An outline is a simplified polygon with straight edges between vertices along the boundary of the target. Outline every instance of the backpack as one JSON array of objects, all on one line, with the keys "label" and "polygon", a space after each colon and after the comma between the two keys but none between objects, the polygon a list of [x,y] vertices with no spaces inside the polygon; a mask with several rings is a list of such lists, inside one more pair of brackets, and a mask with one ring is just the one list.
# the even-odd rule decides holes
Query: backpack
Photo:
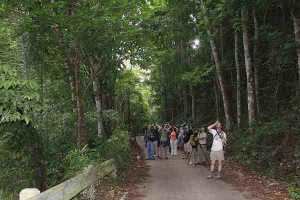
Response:
[{"label": "backpack", "polygon": [[153,141],[151,142],[155,141],[155,136],[153,132],[154,131],[149,131],[149,137],[148,137],[150,141]]},{"label": "backpack", "polygon": [[213,145],[214,137],[212,133],[208,132],[207,135],[206,139],[206,143],[207,151],[211,151],[212,145]]},{"label": "backpack", "polygon": [[190,136],[194,133],[190,130],[186,131],[184,131],[184,135],[183,139],[184,143],[185,143],[189,142],[190,138]]},{"label": "backpack", "polygon": [[191,135],[191,137],[190,144],[194,147],[196,147],[199,143],[198,137],[195,135]]}]

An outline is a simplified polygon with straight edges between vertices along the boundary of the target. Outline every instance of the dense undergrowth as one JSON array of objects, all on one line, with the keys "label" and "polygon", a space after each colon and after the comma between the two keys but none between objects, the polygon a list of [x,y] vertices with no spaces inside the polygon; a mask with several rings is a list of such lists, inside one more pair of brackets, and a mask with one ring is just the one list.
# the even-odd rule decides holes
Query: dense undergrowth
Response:
[{"label": "dense undergrowth", "polygon": [[116,165],[119,172],[126,171],[130,165],[131,159],[131,152],[130,150],[128,132],[120,129],[116,129],[111,137],[107,140],[103,139],[96,140],[92,148],[85,147],[82,149],[74,149],[69,152],[66,157],[64,167],[65,165],[65,177],[69,178],[85,167],[91,164],[96,163],[100,163],[110,159],[114,159]]},{"label": "dense undergrowth", "polygon": [[[96,138],[87,146],[81,149],[76,148],[64,142],[64,147],[62,147],[66,152],[60,152],[56,151],[55,156],[52,154],[46,162],[47,162],[48,187],[51,187],[65,180],[74,176],[90,164],[100,163],[106,160],[114,159],[120,178],[122,177],[122,173],[126,171],[130,165],[131,161],[131,152],[129,144],[129,135],[127,131],[120,129],[115,129],[111,137],[109,138]],[[33,179],[34,169],[30,162],[31,158],[24,151],[20,151],[14,154],[7,152],[1,152],[1,169],[2,173],[0,176],[0,189],[1,187],[0,199],[9,200],[16,199],[19,191],[24,188],[34,185]],[[5,155],[9,156],[14,155],[14,159],[8,159]],[[20,135],[25,132],[19,131]],[[65,147],[69,145],[69,149]],[[60,146],[57,143],[55,146]],[[59,144],[63,145],[63,143]]]},{"label": "dense undergrowth", "polygon": [[274,119],[269,122],[255,125],[252,130],[248,129],[240,130],[233,133],[230,140],[230,144],[228,148],[228,153],[233,159],[265,176],[268,176],[278,180],[286,182],[290,185],[289,189],[290,197],[295,200],[299,200],[300,198],[300,137],[298,124],[291,123],[291,121],[287,121],[282,118],[278,119]]}]

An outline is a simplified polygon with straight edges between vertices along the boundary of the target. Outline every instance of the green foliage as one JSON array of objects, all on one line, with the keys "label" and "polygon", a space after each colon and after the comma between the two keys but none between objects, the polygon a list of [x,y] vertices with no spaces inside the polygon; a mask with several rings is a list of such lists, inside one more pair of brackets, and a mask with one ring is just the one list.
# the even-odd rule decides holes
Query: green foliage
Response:
[{"label": "green foliage", "polygon": [[37,92],[37,85],[32,81],[28,81],[20,79],[17,73],[17,71],[8,66],[2,65],[0,68],[0,102],[1,100],[0,109],[0,113],[1,119],[0,123],[20,121],[25,120],[28,124],[32,119],[34,113],[39,111],[39,106],[38,104],[39,96]]},{"label": "green foliage", "polygon": [[252,168],[253,169],[258,171],[262,174],[270,176],[287,181],[295,182],[297,178],[295,174],[295,171],[297,167],[297,158],[293,157],[293,152],[297,153],[294,142],[298,136],[290,134],[292,131],[288,123],[280,119],[275,119],[268,123],[259,124],[252,127],[252,130],[242,130],[235,132],[229,140],[230,142],[228,151],[230,156],[243,164]]},{"label": "green foliage", "polygon": [[204,84],[210,81],[210,77],[211,77],[213,71],[213,67],[211,66],[207,66],[207,65],[205,66],[198,67],[194,68],[191,72],[185,72],[182,76],[182,80],[187,83],[185,84],[190,84],[194,86],[196,86],[200,84]]},{"label": "green foliage", "polygon": [[87,147],[87,146],[82,149],[78,149],[76,148],[69,151],[64,160],[65,178],[69,178],[73,176],[89,165],[92,164],[100,163],[106,160],[113,159],[115,160],[118,169],[121,175],[129,166],[131,162],[131,153],[129,143],[129,133],[126,131],[117,129],[113,131],[113,135],[107,140],[103,139],[99,139],[95,141],[95,143],[92,148]]},{"label": "green foliage", "polygon": [[294,186],[290,186],[288,192],[289,190],[289,195],[292,200],[300,200],[300,188],[298,188]]},{"label": "green foliage", "polygon": [[2,170],[0,177],[0,187],[4,193],[11,194],[15,194],[22,189],[34,182],[34,170],[36,170],[35,162],[32,156],[32,152],[34,151],[34,148],[39,148],[37,144],[41,143],[40,139],[36,131],[31,124],[27,124],[23,121],[16,122],[12,122],[1,124],[0,129],[0,166]]},{"label": "green foliage", "polygon": [[143,85],[143,81],[145,81],[141,79],[146,79],[146,75],[138,68],[134,68],[132,69],[123,71],[120,76],[117,80],[116,85],[116,94],[118,102],[117,104],[119,112],[123,114],[122,121],[128,126],[126,127],[132,134],[136,134],[140,132],[145,124],[150,120],[148,118],[150,110],[149,111],[150,103],[150,90],[147,86]]},{"label": "green foliage", "polygon": [[128,168],[130,163],[131,163],[131,152],[129,142],[129,133],[126,131],[118,129],[115,129],[113,133],[112,137],[110,138],[102,144],[100,144],[95,150],[95,152],[96,156],[98,154],[101,158],[105,160],[110,159],[114,159],[119,170],[119,172],[123,172]]},{"label": "green foliage", "polygon": [[65,160],[65,164],[64,165],[66,169],[65,177],[67,178],[71,178],[75,174],[79,172],[90,164],[91,164],[91,161],[89,155],[89,151],[87,148],[87,146],[86,146],[82,149],[76,149],[72,150],[66,155]]}]

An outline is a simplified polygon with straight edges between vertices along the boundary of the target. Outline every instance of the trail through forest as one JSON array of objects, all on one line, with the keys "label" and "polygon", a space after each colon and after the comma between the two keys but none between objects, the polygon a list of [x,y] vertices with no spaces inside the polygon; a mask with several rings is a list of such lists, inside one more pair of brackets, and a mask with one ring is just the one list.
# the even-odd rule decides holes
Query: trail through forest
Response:
[{"label": "trail through forest", "polygon": [[[215,180],[217,179],[209,180],[207,179],[208,171],[205,167],[195,168],[187,165],[180,157],[175,158],[167,160],[161,160],[149,161],[146,163],[150,166],[149,177],[147,181],[146,181],[144,185],[140,186],[140,193],[144,196],[141,200],[173,199],[171,200],[183,200],[181,199],[190,200],[200,199],[211,200],[221,199],[224,200],[239,200],[254,199],[249,197],[246,193],[242,193],[236,190],[230,185],[226,183],[221,180]],[[142,148],[144,148],[143,139],[142,137],[138,137],[137,141]]]}]

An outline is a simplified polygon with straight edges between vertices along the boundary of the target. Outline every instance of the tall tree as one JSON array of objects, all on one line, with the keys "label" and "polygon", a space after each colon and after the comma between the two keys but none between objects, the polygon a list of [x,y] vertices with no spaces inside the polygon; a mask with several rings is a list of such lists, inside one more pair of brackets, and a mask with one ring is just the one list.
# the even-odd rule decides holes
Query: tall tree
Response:
[{"label": "tall tree", "polygon": [[247,8],[242,8],[241,13],[242,30],[243,34],[243,39],[244,53],[246,70],[247,80],[247,92],[248,112],[248,119],[249,125],[250,125],[255,122],[256,118],[255,109],[255,96],[254,77],[253,68],[251,55],[250,54],[250,49],[249,28],[249,19],[248,21],[249,16]]},{"label": "tall tree", "polygon": [[74,50],[71,60],[71,67],[73,71],[74,75],[74,91],[76,103],[77,127],[76,125],[77,140],[77,144],[80,148],[87,144],[88,140],[88,137],[85,125],[85,119],[84,108],[82,93],[82,87],[80,77],[80,56],[77,48],[72,49]]},{"label": "tall tree", "polygon": [[297,93],[299,97],[300,95],[300,13],[300,5],[299,1],[295,1],[293,8],[291,12],[291,14],[293,21],[294,31],[296,44],[297,56],[298,74],[298,82]]},{"label": "tall tree", "polygon": [[202,10],[205,20],[206,27],[208,35],[212,53],[213,56],[216,69],[216,71],[217,79],[219,83],[220,89],[222,96],[226,122],[225,123],[227,129],[230,129],[231,127],[232,122],[231,121],[231,114],[230,107],[229,96],[226,90],[224,76],[223,78],[222,69],[222,64],[220,58],[219,52],[216,45],[214,37],[212,33],[212,27],[210,26],[209,19],[207,15],[207,9],[204,1],[202,0],[201,0],[201,4]]},{"label": "tall tree", "polygon": [[234,34],[235,48],[235,58],[236,76],[236,101],[237,119],[237,123],[239,129],[241,126],[241,112],[242,114],[241,107],[241,72],[240,68],[239,53],[239,33],[236,29]]},{"label": "tall tree", "polygon": [[101,64],[101,60],[97,59],[96,62],[91,56],[89,59],[91,77],[92,81],[94,94],[95,98],[96,111],[97,119],[97,131],[98,137],[102,137],[104,134],[103,124],[102,107],[101,90],[100,92],[99,82],[97,78],[98,76],[101,72],[102,71],[100,67],[97,67]]},{"label": "tall tree", "polygon": [[254,76],[255,94],[256,110],[256,114],[259,115],[260,111],[260,100],[259,78],[259,61],[258,57],[259,41],[259,26],[256,12],[256,8],[255,7],[252,9],[252,13],[254,28],[254,32],[253,51],[253,60]]}]

